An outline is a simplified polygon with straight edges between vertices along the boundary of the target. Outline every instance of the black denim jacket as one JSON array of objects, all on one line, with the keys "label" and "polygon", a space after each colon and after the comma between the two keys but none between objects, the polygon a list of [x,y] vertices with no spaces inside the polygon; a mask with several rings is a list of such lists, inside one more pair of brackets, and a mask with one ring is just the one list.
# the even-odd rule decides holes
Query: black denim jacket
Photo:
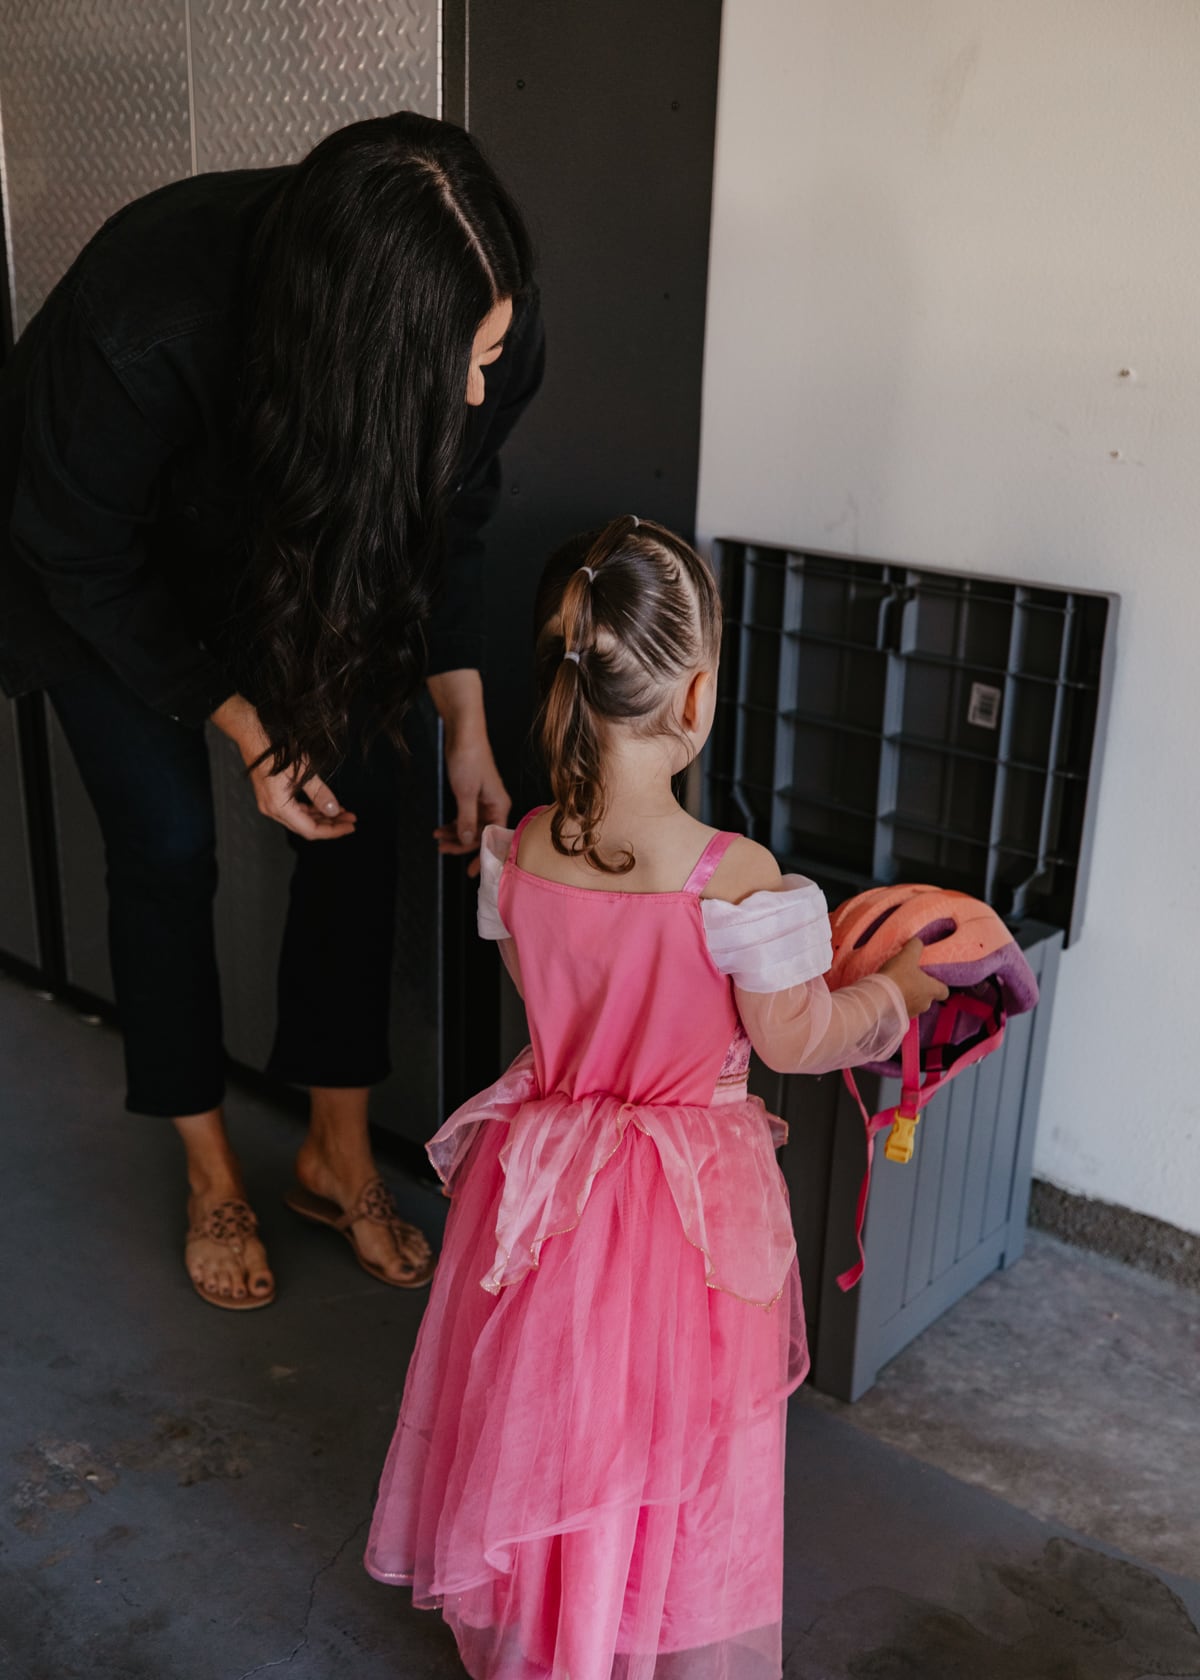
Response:
[{"label": "black denim jacket", "polygon": [[[197,727],[238,685],[236,650],[222,648],[221,630],[247,560],[233,438],[247,249],[255,227],[287,169],[214,173],[177,182],[129,205],[103,226],[53,292],[0,372],[0,686],[11,695],[46,686],[85,667],[94,649],[150,706]],[[450,511],[445,575],[429,631],[429,672],[478,667],[483,658],[482,527],[496,505],[500,487],[499,448],[541,383],[545,342],[536,295],[521,301],[501,359],[486,370],[486,401],[468,411],[460,484]]]}]

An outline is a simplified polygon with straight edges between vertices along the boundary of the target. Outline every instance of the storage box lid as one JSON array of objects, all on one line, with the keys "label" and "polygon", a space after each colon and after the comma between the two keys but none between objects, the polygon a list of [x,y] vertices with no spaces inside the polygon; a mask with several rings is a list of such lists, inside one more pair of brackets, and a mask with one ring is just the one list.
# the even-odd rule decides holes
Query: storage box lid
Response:
[{"label": "storage box lid", "polygon": [[726,540],[715,545],[726,617],[717,718],[707,760],[707,807],[714,824],[741,829],[772,848],[784,868],[811,874],[827,887],[831,902],[873,883],[926,880],[981,896],[1011,922],[1033,917],[1076,935],[1080,929],[1095,790],[1098,740],[1107,710],[1116,597]]}]

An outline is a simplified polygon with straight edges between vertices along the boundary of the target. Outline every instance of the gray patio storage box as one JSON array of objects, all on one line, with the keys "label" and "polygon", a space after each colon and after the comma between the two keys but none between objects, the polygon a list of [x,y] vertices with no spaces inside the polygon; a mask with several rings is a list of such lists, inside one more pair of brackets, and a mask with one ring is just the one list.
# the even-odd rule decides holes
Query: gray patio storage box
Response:
[{"label": "gray patio storage box", "polygon": [[[1014,1263],[1023,1249],[1040,1093],[1060,952],[1081,927],[1097,757],[1109,695],[1117,602],[1109,596],[724,540],[715,546],[726,616],[721,693],[704,783],[707,819],[769,845],[784,869],[811,876],[824,888],[831,906],[875,884],[925,880],[984,898],[1007,920],[1040,981],[1038,1010],[1010,1022],[1002,1050],[960,1076],[924,1111],[911,1164],[890,1164],[877,1146],[865,1241],[867,1270],[858,1288],[844,1295],[835,1280],[854,1260],[854,1211],[866,1154],[862,1120],[840,1077],[778,1077],[755,1065],[754,1088],[792,1128],[782,1159],[792,1198],[817,1388],[848,1400],[862,1396],[887,1360],[993,1269]],[[899,1101],[899,1083],[864,1074],[858,1084],[871,1112]]]}]

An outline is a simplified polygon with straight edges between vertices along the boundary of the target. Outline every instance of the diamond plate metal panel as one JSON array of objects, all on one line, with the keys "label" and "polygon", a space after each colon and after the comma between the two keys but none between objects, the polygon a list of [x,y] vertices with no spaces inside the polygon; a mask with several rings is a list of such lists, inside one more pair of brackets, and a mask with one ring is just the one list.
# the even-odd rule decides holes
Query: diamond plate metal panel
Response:
[{"label": "diamond plate metal panel", "polygon": [[109,215],[132,199],[189,172],[191,159],[185,0],[39,0],[36,5],[9,2],[0,9],[0,88],[15,272],[17,329],[24,326],[85,242]]},{"label": "diamond plate metal panel", "polygon": [[343,0],[190,0],[195,166],[198,171],[277,165],[294,161],[331,131],[350,122],[407,108],[433,116],[438,114],[438,0],[374,0],[369,4],[348,4]]}]

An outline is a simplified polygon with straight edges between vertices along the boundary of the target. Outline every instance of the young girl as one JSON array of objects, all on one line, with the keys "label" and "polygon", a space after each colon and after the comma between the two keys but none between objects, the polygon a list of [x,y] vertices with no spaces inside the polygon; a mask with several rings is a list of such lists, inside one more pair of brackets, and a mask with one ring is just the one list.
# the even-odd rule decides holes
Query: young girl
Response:
[{"label": "young girl", "polygon": [[774,1155],[786,1131],[745,1088],[751,1045],[775,1070],[817,1072],[884,1058],[942,988],[921,973],[917,941],[879,975],[831,995],[823,978],[832,957],[823,895],[752,841],[706,828],[678,805],[670,784],[703,746],[713,717],[720,635],[720,598],[704,561],[665,528],[627,516],[552,561],[539,600],[540,731],[555,802],[509,830],[484,833],[479,931],[495,941],[526,1005],[532,1042],[498,1083],[455,1113],[428,1147],[453,1201],[433,1291],[414,1355],[370,1537],[366,1567],[380,1581],[412,1584],[417,1605],[441,1609],[475,1680],[772,1680],[780,1674],[785,1400],[807,1371],[802,1301],[786,1189]]}]

